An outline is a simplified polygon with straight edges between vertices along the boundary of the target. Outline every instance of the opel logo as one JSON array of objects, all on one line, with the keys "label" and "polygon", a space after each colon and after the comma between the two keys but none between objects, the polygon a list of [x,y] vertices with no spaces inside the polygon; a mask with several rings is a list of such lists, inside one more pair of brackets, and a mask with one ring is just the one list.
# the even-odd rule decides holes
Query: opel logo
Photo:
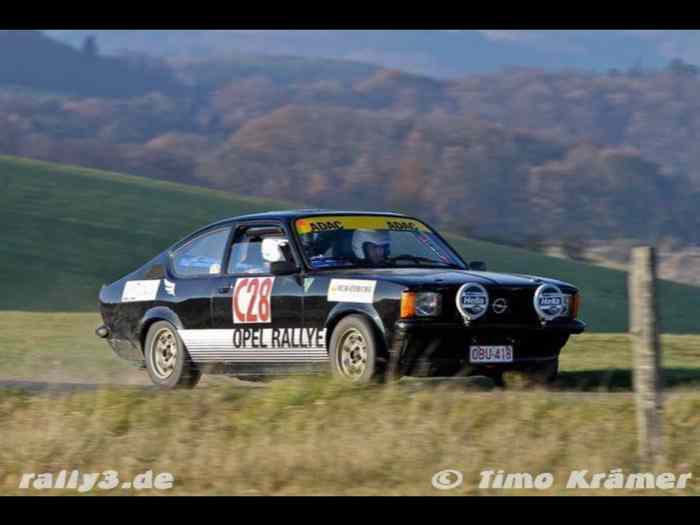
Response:
[{"label": "opel logo", "polygon": [[502,298],[497,298],[493,303],[492,308],[495,314],[501,314],[503,313],[507,310],[508,306],[506,299]]}]

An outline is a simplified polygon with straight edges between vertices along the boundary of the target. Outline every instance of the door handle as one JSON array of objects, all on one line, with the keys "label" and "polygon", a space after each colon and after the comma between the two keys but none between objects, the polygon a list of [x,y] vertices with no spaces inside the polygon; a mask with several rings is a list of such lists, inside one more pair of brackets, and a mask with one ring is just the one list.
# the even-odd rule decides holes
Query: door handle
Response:
[{"label": "door handle", "polygon": [[233,286],[234,285],[229,285],[229,286],[221,288],[218,289],[218,293],[222,294],[226,294],[232,290]]}]

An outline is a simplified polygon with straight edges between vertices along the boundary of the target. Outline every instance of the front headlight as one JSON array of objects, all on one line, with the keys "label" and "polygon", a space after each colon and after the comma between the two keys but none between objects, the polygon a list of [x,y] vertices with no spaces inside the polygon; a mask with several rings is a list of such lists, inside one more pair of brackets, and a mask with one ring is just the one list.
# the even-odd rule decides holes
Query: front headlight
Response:
[{"label": "front headlight", "polygon": [[433,292],[417,292],[407,291],[402,293],[401,300],[401,318],[422,317],[434,317],[440,315],[442,305],[441,294]]},{"label": "front headlight", "polygon": [[429,292],[420,292],[416,294],[416,316],[438,316],[441,311],[441,296],[439,293]]}]

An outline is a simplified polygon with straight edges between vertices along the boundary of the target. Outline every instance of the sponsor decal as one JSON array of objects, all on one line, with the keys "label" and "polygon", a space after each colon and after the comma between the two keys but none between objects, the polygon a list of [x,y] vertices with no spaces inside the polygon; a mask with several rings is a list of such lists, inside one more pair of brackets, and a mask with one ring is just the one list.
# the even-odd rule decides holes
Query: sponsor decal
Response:
[{"label": "sponsor decal", "polygon": [[315,221],[310,223],[310,232],[319,232],[335,230],[340,230],[344,229],[342,221]]},{"label": "sponsor decal", "polygon": [[176,284],[164,278],[163,282],[165,291],[168,295],[175,296]]},{"label": "sponsor decal", "polygon": [[456,303],[458,310],[463,317],[466,323],[479,318],[485,314],[488,308],[489,300],[489,296],[487,291],[482,285],[475,283],[466,283],[459,288],[456,298]]},{"label": "sponsor decal", "polygon": [[374,293],[376,285],[376,281],[372,280],[333,279],[332,279],[328,289],[327,300],[331,302],[371,303],[374,301]]},{"label": "sponsor decal", "polygon": [[199,329],[179,330],[179,334],[188,349],[193,361],[214,363],[218,362],[281,363],[306,363],[327,361],[328,357],[326,346],[326,330],[314,328],[294,328],[243,327],[231,329]]},{"label": "sponsor decal", "polygon": [[296,228],[299,234],[305,234],[346,229],[348,230],[363,229],[370,229],[400,231],[417,231],[430,232],[427,226],[416,220],[393,217],[373,216],[325,216],[300,219],[296,221]]},{"label": "sponsor decal", "polygon": [[308,292],[308,291],[313,283],[314,279],[315,278],[308,278],[308,277],[304,279],[304,283],[303,284],[305,293]]},{"label": "sponsor decal", "polygon": [[560,289],[556,286],[552,284],[542,284],[535,292],[533,300],[535,309],[540,318],[544,321],[550,321],[564,314],[567,309],[565,298]]},{"label": "sponsor decal", "polygon": [[293,348],[325,348],[325,329],[321,330],[314,328],[243,328],[232,330],[232,347],[238,349]]},{"label": "sponsor decal", "polygon": [[233,321],[235,324],[244,323],[270,323],[272,318],[271,305],[271,295],[275,277],[255,277],[238,279],[236,281],[232,298],[232,309]]},{"label": "sponsor decal", "polygon": [[125,284],[122,295],[121,302],[126,303],[130,302],[151,301],[155,301],[161,280],[137,280],[135,281],[127,281]]},{"label": "sponsor decal", "polygon": [[389,230],[398,231],[419,231],[418,224],[414,221],[387,221],[387,226]]}]

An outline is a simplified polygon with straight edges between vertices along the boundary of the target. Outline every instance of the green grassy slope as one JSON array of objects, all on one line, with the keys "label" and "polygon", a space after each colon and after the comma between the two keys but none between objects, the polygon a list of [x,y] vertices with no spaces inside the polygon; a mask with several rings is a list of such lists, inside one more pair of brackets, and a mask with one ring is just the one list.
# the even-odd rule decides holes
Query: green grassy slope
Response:
[{"label": "green grassy slope", "polygon": [[[291,207],[290,203],[268,201],[147,179],[9,157],[0,157],[0,272],[3,288],[0,297],[0,309],[38,311],[95,311],[99,286],[132,270],[193,229],[219,218],[255,211]],[[613,332],[627,330],[626,273],[618,271],[544,256],[539,254],[474,240],[451,238],[467,259],[487,260],[490,270],[530,273],[559,278],[580,286],[583,291],[582,317],[593,331]],[[660,288],[663,331],[677,333],[700,333],[700,288],[662,282]]]},{"label": "green grassy slope", "polygon": [[284,207],[283,203],[234,196],[224,193],[147,179],[9,157],[0,157],[0,221],[3,231],[0,247],[0,269],[4,285],[0,300],[0,309],[9,310],[88,311],[96,308],[98,290],[102,283],[112,281],[139,266],[193,229],[220,218],[260,210]]}]

